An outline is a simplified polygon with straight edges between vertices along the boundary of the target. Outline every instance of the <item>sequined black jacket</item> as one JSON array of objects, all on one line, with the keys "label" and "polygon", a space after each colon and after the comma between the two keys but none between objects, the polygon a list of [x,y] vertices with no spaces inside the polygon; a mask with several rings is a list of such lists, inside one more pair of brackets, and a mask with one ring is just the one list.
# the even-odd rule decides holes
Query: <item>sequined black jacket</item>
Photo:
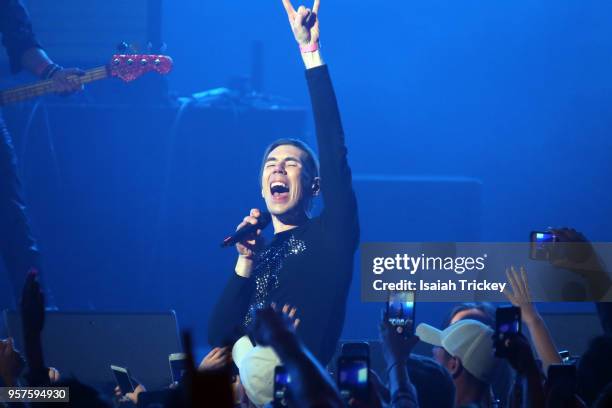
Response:
[{"label": "sequined black jacket", "polygon": [[209,325],[209,341],[212,346],[230,345],[246,331],[253,310],[273,302],[282,305],[287,303],[297,307],[301,323],[296,332],[311,352],[324,364],[328,363],[334,353],[344,323],[346,302],[353,271],[353,257],[359,241],[359,229],[356,200],[352,185],[351,173],[348,163],[343,131],[335,95],[327,65],[306,70],[306,77],[310,93],[318,143],[323,202],[324,206],[320,216],[311,219],[300,227],[277,234],[257,258],[252,278],[245,279],[233,273],[214,309]]}]

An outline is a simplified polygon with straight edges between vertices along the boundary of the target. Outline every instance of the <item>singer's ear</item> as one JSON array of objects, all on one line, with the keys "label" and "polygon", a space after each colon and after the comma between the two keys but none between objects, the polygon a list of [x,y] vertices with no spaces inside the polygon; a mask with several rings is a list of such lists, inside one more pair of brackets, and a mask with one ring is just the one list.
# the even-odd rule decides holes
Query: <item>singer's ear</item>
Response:
[{"label": "singer's ear", "polygon": [[320,193],[321,188],[320,185],[321,181],[320,177],[315,177],[313,180],[311,188],[312,194],[313,197],[318,196]]}]

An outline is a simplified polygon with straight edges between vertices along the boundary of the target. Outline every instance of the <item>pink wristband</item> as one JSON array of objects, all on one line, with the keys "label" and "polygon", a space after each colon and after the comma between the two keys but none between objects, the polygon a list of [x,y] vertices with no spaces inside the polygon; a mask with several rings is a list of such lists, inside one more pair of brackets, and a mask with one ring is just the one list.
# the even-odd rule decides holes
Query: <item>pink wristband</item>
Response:
[{"label": "pink wristband", "polygon": [[305,45],[300,44],[299,47],[302,53],[311,53],[319,50],[319,43],[317,42],[313,42],[315,43],[312,43]]}]

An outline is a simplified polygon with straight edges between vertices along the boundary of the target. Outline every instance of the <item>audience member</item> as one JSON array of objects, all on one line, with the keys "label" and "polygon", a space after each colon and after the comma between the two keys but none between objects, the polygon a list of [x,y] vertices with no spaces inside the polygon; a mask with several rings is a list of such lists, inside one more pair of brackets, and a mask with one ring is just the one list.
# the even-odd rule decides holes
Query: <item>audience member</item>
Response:
[{"label": "audience member", "polygon": [[27,384],[34,387],[49,386],[51,381],[50,381],[48,369],[44,363],[41,334],[44,327],[45,315],[45,308],[44,297],[38,279],[37,271],[33,270],[28,273],[22,294],[21,309],[24,343],[24,348],[28,370],[26,376]]},{"label": "audience member", "polygon": [[493,304],[486,302],[465,302],[467,303],[462,303],[454,307],[444,321],[442,327],[443,329],[460,320],[470,319],[479,321],[494,329],[495,325],[495,307]]},{"label": "audience member", "polygon": [[58,383],[61,379],[61,373],[57,369],[53,367],[49,367],[48,369],[49,379],[51,384],[53,384]]},{"label": "audience member", "polygon": [[9,387],[14,387],[18,385],[18,380],[25,367],[25,361],[19,352],[14,347],[14,343],[12,338],[5,340],[0,340],[0,382],[1,382],[0,386]]},{"label": "audience member", "polygon": [[418,326],[416,332],[417,336],[423,341],[434,346],[434,358],[444,367],[448,370],[452,377],[456,388],[455,403],[456,407],[464,407],[473,404],[480,406],[489,406],[492,402],[491,380],[497,364],[496,359],[493,354],[493,330],[479,321],[469,319],[460,321],[441,331],[429,325],[423,323]]},{"label": "audience member", "polygon": [[232,392],[232,377],[231,368],[228,363],[215,369],[199,370],[198,371],[193,354],[193,349],[191,336],[189,332],[183,332],[183,346],[187,359],[186,367],[187,371],[181,384],[174,390],[170,394],[169,402],[166,404],[168,408],[191,407],[205,407],[226,408],[233,407],[234,398]]},{"label": "audience member", "polygon": [[577,366],[578,393],[588,406],[592,405],[604,389],[612,380],[612,336],[604,336],[597,337],[591,341],[587,350],[580,359]]},{"label": "audience member", "polygon": [[455,386],[449,372],[436,361],[428,357],[412,354],[408,360],[408,370],[411,379],[417,391],[418,401],[420,408],[450,408],[454,407],[455,401]]},{"label": "audience member", "polygon": [[607,408],[612,407],[612,383],[611,381],[601,393],[600,395],[593,405],[593,408]]},{"label": "audience member", "polygon": [[144,385],[137,382],[134,382],[137,384],[133,392],[124,393],[117,385],[114,390],[115,397],[118,403],[131,403],[137,405],[140,394],[147,391]]},{"label": "audience member", "polygon": [[548,230],[554,234],[557,240],[550,261],[553,266],[571,271],[581,276],[584,280],[587,291],[592,299],[601,302],[607,302],[612,301],[612,279],[608,273],[604,263],[591,243],[581,232],[568,228],[558,228]]},{"label": "audience member", "polygon": [[[252,336],[258,345],[271,347],[280,358],[292,380],[290,386],[289,399],[291,406],[300,407],[342,407],[343,403],[338,391],[326,372],[312,355],[301,343],[295,333],[295,319],[288,306],[284,306],[283,311],[270,307],[257,311],[252,329]],[[243,383],[245,378],[241,377]]]},{"label": "audience member", "polygon": [[578,258],[578,262],[568,263],[564,256],[560,261],[553,260],[553,265],[562,268],[571,270],[582,275],[586,275],[587,283],[595,297],[600,296],[601,301],[595,303],[602,328],[605,334],[612,335],[612,284],[609,273],[605,264],[593,246],[584,234],[573,229],[563,228],[550,230],[567,246],[572,245],[572,253],[581,252],[583,254],[575,255],[571,258]]},{"label": "audience member", "polygon": [[[380,334],[389,382],[389,389],[382,384],[375,373],[371,373],[370,377],[377,396],[388,406],[417,406],[421,408],[453,408],[455,400],[455,387],[449,373],[434,360],[423,356],[411,354],[412,349],[419,338],[406,331],[405,327],[392,326],[388,321],[383,310],[380,326]],[[415,403],[412,393],[414,389]]]},{"label": "audience member", "polygon": [[371,369],[369,369],[368,374],[368,396],[367,400],[363,400],[356,397],[351,398],[348,402],[348,406],[352,408],[382,408],[387,406],[383,404],[383,397],[381,393],[386,391],[386,389],[380,380],[377,374]]},{"label": "audience member", "polygon": [[[461,320],[465,320],[469,319],[478,321],[487,325],[493,330],[495,329],[495,317],[496,309],[493,304],[486,302],[467,302],[455,306],[445,320],[442,329]],[[513,381],[514,372],[506,361],[500,360],[493,374],[491,384],[493,392],[494,398],[499,401],[499,405],[503,407],[507,405],[507,401]]]},{"label": "audience member", "polygon": [[410,333],[406,332],[404,327],[400,326],[392,326],[389,321],[384,313],[380,326],[380,335],[382,343],[383,354],[386,362],[389,381],[390,397],[390,407],[399,408],[418,407],[417,391],[410,378],[407,362],[412,350],[419,340],[418,337]]},{"label": "audience member", "polygon": [[[545,407],[545,397],[543,385],[544,379],[530,345],[528,341],[522,333],[515,333],[513,334],[507,334],[507,338],[503,345],[498,345],[505,348],[504,352],[499,354],[503,355],[518,374],[516,384],[522,391],[522,378],[526,379],[527,383],[527,394],[530,407]],[[510,403],[510,407],[522,407],[522,393],[519,393],[519,400],[515,399],[516,394],[513,394],[513,398]]]},{"label": "audience member", "polygon": [[102,397],[97,390],[74,379],[70,379],[65,381],[61,381],[53,385],[55,387],[69,387],[69,402],[61,404],[56,403],[40,404],[33,404],[33,408],[52,408],[60,406],[71,408],[110,408],[112,407],[111,403]]},{"label": "audience member", "polygon": [[200,364],[198,369],[201,371],[210,370],[214,370],[219,369],[230,363],[232,357],[228,347],[215,347],[204,357]]},{"label": "audience member", "polygon": [[528,329],[537,354],[542,362],[544,372],[547,372],[549,366],[553,364],[561,364],[562,362],[551,335],[544,321],[531,300],[531,296],[524,267],[520,267],[520,274],[513,266],[506,270],[506,274],[512,290],[505,290],[504,294],[513,305],[521,309],[521,317]]}]

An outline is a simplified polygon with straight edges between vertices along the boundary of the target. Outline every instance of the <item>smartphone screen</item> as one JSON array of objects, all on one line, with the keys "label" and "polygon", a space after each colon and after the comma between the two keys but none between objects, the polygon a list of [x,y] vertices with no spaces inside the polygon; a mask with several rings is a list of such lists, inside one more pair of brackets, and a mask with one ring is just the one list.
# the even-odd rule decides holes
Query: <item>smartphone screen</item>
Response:
[{"label": "smartphone screen", "polygon": [[498,357],[503,358],[507,356],[507,348],[505,342],[505,340],[513,334],[521,333],[521,315],[520,308],[512,306],[513,307],[500,307],[496,309],[496,327],[494,340],[495,348],[495,355]]},{"label": "smartphone screen", "polygon": [[530,258],[534,260],[550,260],[552,251],[552,247],[554,243],[558,241],[557,237],[551,232],[532,231],[530,235]]},{"label": "smartphone screen", "polygon": [[512,306],[513,307],[501,307],[497,308],[496,313],[496,333],[505,337],[510,334],[516,334],[521,332],[521,317],[520,308]]},{"label": "smartphone screen", "polygon": [[284,407],[288,406],[288,387],[291,382],[291,377],[287,372],[284,366],[278,366],[275,368],[274,379],[274,400],[273,407]]},{"label": "smartphone screen", "polygon": [[414,298],[414,292],[408,291],[404,291],[402,292],[390,292],[387,307],[387,318],[390,324],[397,326],[406,326],[408,332],[414,332],[415,307]]},{"label": "smartphone screen", "polygon": [[123,395],[124,394],[134,392],[135,389],[131,379],[131,377],[127,368],[116,366],[111,365],[111,369],[113,373],[117,383]]},{"label": "smartphone screen", "polygon": [[169,361],[172,378],[172,382],[176,383],[181,381],[186,372],[187,367],[186,362],[186,355],[183,353],[175,353],[169,355]]},{"label": "smartphone screen", "polygon": [[353,357],[341,356],[338,361],[338,387],[341,395],[344,400],[347,401],[353,398],[363,401],[368,401],[368,375],[369,363],[367,359],[359,357]]}]

